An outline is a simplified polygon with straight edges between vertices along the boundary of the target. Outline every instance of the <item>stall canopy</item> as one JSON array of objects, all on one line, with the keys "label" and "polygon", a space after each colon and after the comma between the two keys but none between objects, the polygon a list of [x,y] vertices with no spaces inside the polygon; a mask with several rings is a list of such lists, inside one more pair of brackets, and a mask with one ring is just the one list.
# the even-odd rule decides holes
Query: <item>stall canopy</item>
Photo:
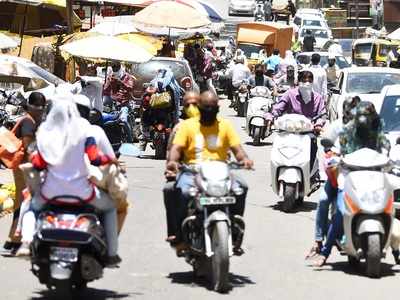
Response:
[{"label": "stall canopy", "polygon": [[394,31],[387,36],[389,39],[398,40],[400,40],[400,28],[398,28],[398,29]]},{"label": "stall canopy", "polygon": [[265,31],[261,31],[256,29],[246,28],[239,28],[237,36],[238,41],[242,43],[248,43],[261,44],[259,45],[274,43],[275,36],[275,32]]}]

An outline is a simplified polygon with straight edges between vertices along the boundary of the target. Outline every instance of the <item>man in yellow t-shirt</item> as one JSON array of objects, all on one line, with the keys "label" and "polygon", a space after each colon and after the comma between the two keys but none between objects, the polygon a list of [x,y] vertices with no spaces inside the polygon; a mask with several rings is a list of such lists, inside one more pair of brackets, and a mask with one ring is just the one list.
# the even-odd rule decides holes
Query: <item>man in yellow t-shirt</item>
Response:
[{"label": "man in yellow t-shirt", "polygon": [[[208,160],[212,160],[227,161],[229,152],[232,152],[238,162],[248,169],[253,168],[253,161],[248,158],[240,143],[240,140],[231,123],[221,117],[217,117],[219,110],[218,99],[216,95],[210,92],[204,92],[201,96],[199,104],[200,117],[188,119],[182,122],[177,132],[167,159],[167,165],[165,174],[167,178],[172,178],[177,176],[180,162],[182,161],[186,164],[196,164]],[[176,187],[181,190],[181,201],[177,204],[178,208],[177,224],[181,224],[185,216],[187,204],[190,199],[189,192],[190,188],[194,186],[194,177],[193,173],[183,172],[178,175]],[[233,184],[242,187],[245,192],[241,196],[237,196],[236,204],[232,208],[232,214],[244,215],[245,201],[247,190],[247,185],[239,178],[235,176]],[[169,236],[168,241],[173,242],[180,241],[177,231],[176,236]]]}]

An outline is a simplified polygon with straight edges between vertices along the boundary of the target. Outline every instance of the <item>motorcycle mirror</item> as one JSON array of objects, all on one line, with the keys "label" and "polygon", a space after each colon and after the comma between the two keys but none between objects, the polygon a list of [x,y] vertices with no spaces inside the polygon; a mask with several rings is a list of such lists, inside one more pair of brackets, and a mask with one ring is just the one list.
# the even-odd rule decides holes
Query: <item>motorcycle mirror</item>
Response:
[{"label": "motorcycle mirror", "polygon": [[321,145],[325,148],[330,148],[334,146],[334,144],[332,140],[326,138],[322,138],[324,139],[321,139]]},{"label": "motorcycle mirror", "polygon": [[142,151],[136,146],[132,144],[127,143],[123,143],[119,149],[119,152],[121,155],[135,157],[139,157],[142,153]]}]

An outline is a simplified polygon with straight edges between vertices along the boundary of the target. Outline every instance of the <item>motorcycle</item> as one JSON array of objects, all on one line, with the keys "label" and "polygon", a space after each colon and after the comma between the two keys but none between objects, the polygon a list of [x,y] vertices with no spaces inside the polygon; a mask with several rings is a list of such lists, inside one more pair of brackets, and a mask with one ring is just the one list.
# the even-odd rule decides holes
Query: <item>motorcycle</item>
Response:
[{"label": "motorcycle", "polygon": [[[41,284],[45,284],[50,289],[54,289],[58,296],[68,299],[73,299],[72,294],[74,290],[82,290],[86,288],[87,283],[99,279],[103,276],[103,271],[106,262],[107,252],[104,230],[93,208],[79,204],[84,202],[80,199],[77,199],[77,205],[60,207],[48,205],[38,217],[37,230],[31,245],[31,256],[32,272],[39,280]],[[53,198],[50,203],[57,200]]]},{"label": "motorcycle", "polygon": [[0,89],[0,126],[4,126],[10,130],[14,127],[18,119],[23,115],[24,111],[22,104],[25,100],[21,93],[17,91],[13,90],[9,91],[8,90]]},{"label": "motorcycle", "polygon": [[381,258],[385,256],[386,251],[390,244],[390,236],[394,215],[393,188],[390,177],[389,169],[391,169],[391,164],[387,156],[367,148],[364,148],[344,156],[339,165],[344,178],[344,204],[345,206],[343,218],[345,238],[345,243],[344,248],[351,266],[357,266],[362,258],[366,260],[366,274],[370,277],[380,277],[381,271]]},{"label": "motorcycle", "polygon": [[229,206],[236,203],[235,195],[240,195],[244,192],[242,188],[233,188],[230,174],[231,170],[241,168],[240,164],[215,161],[202,162],[197,168],[183,166],[182,171],[191,172],[196,175],[195,180],[195,185],[190,192],[193,198],[189,203],[188,216],[182,223],[182,232],[184,240],[189,246],[189,249],[185,251],[183,255],[188,263],[192,265],[195,276],[205,276],[211,279],[213,289],[218,292],[226,292],[229,288],[229,284],[228,280],[229,274],[230,257],[234,255],[233,247],[240,247],[242,242],[245,228],[245,223],[241,216],[231,214]]},{"label": "motorcycle", "polygon": [[[311,167],[310,157],[312,140],[310,136],[313,132],[313,122],[302,115],[294,114],[287,114],[275,120],[275,127],[277,134],[274,140],[271,155],[271,162],[270,166],[272,182],[272,189],[283,201],[282,208],[284,212],[288,212],[292,211],[296,203],[302,203],[305,195],[309,196],[318,189],[320,185],[318,168],[319,169],[317,155]],[[322,116],[317,116],[314,120],[318,119]]]},{"label": "motorcycle", "polygon": [[255,10],[254,17],[254,21],[257,22],[261,22],[265,21],[265,16],[263,6],[264,6],[263,3],[257,3],[256,12]]},{"label": "motorcycle", "polygon": [[250,94],[250,98],[248,102],[248,107],[246,119],[246,130],[249,136],[253,138],[253,145],[260,145],[261,140],[269,136],[271,133],[270,129],[267,125],[264,115],[271,110],[273,102],[272,98],[271,93],[267,87],[258,86],[251,89]]},{"label": "motorcycle", "polygon": [[235,100],[236,104],[235,106],[237,113],[238,117],[245,117],[247,113],[248,101],[249,96],[248,87],[248,83],[244,80],[241,85],[239,87],[235,92]]}]

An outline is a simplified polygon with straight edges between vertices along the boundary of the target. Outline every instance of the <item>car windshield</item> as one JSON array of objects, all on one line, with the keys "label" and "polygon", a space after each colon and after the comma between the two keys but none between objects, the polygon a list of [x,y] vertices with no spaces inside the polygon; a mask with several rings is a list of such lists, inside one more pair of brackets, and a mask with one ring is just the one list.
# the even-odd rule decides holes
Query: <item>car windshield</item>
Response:
[{"label": "car windshield", "polygon": [[303,37],[306,33],[307,30],[310,30],[312,34],[313,34],[315,38],[328,38],[328,32],[326,30],[322,29],[309,29],[303,28],[303,29],[300,36]]},{"label": "car windshield", "polygon": [[359,44],[354,47],[355,49],[355,53],[358,54],[370,54],[372,49],[372,43],[366,43],[364,44]]},{"label": "car windshield", "polygon": [[303,26],[322,26],[322,22],[319,20],[308,20],[304,19],[303,22]]},{"label": "car windshield", "polygon": [[381,110],[380,115],[384,122],[384,130],[385,132],[396,131],[400,131],[400,95],[396,95],[394,96],[388,96],[384,99]]},{"label": "car windshield", "polygon": [[193,77],[186,68],[184,63],[174,60],[168,61],[170,60],[153,60],[155,61],[150,61],[146,63],[138,64],[133,64],[132,68],[133,74],[134,72],[135,77],[154,78],[160,69],[167,69],[167,68],[171,69],[177,79],[179,79],[183,77],[188,76]]},{"label": "car windshield", "polygon": [[382,73],[362,73],[356,72],[358,73],[349,73],[347,80],[346,89],[347,93],[364,94],[376,94],[380,93],[382,88],[387,85],[399,84],[400,80],[400,74]]},{"label": "car windshield", "polygon": [[33,64],[30,64],[26,66],[35,73],[41,78],[42,78],[48,82],[56,86],[66,82],[44,69],[38,66]]},{"label": "car windshield", "polygon": [[256,56],[258,57],[259,52],[263,49],[263,47],[259,45],[249,44],[239,44],[239,49],[241,49],[244,53],[244,55],[248,58],[252,57],[252,58]]},{"label": "car windshield", "polygon": [[[342,69],[350,67],[350,65],[346,59],[342,56],[336,56],[336,65],[341,69]],[[311,63],[311,56],[307,55],[298,55],[297,58],[297,62],[300,64],[307,65]],[[321,56],[320,64],[322,67],[328,64],[328,56]]]}]

